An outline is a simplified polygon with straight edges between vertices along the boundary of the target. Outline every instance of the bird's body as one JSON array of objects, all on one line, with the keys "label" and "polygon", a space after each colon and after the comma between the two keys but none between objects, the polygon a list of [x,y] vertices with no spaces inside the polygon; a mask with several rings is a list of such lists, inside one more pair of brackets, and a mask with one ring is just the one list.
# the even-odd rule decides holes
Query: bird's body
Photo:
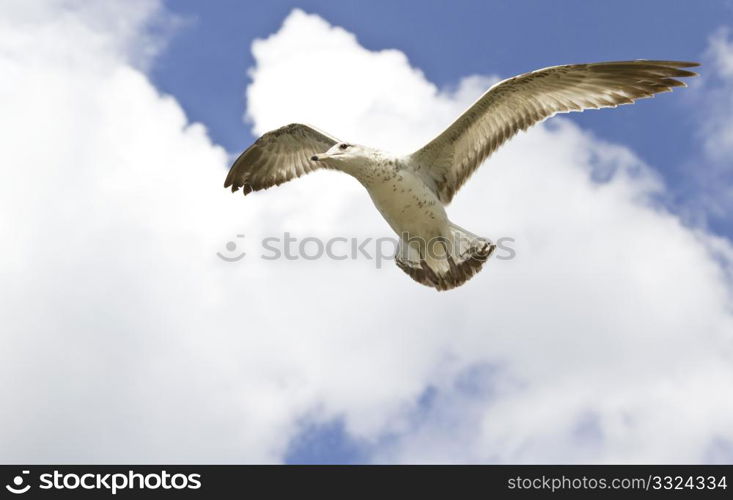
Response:
[{"label": "bird's body", "polygon": [[344,169],[343,171],[352,175],[363,184],[375,205],[388,223],[397,234],[410,234],[425,237],[439,236],[442,232],[439,226],[447,224],[447,216],[444,207],[435,194],[404,158],[388,158],[383,155],[367,153],[360,168],[354,170]]},{"label": "bird's body", "polygon": [[395,260],[398,266],[417,281],[442,291],[461,285],[480,269],[495,247],[492,243],[465,230],[449,221],[445,209],[455,193],[482,162],[500,145],[520,130],[557,113],[626,104],[685,84],[673,78],[696,75],[682,68],[698,64],[673,61],[623,61],[619,62],[556,66],[514,77],[496,84],[444,131],[418,151],[406,156],[397,156],[372,148],[344,143],[307,125],[291,124],[263,135],[235,161],[224,184],[235,191],[242,187],[244,194],[279,184],[320,167],[339,170],[356,178],[366,189],[378,210],[401,239]]},{"label": "bird's body", "polygon": [[413,158],[389,155],[381,151],[361,146],[349,146],[359,149],[359,157],[350,162],[337,163],[332,167],[355,177],[367,190],[375,206],[390,226],[400,238],[396,261],[399,266],[418,281],[441,290],[452,288],[457,281],[464,282],[488,258],[494,248],[493,244],[466,231],[449,221],[444,204],[420,172],[421,168]]}]

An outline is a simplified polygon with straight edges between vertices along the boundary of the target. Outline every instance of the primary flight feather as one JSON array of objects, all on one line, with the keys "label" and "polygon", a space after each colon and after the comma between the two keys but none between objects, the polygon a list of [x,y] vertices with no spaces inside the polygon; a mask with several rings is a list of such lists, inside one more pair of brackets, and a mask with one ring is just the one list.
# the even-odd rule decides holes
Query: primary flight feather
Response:
[{"label": "primary flight feather", "polygon": [[236,191],[241,188],[245,194],[278,185],[319,168],[337,169],[351,175],[365,186],[377,208],[401,239],[395,258],[397,265],[418,282],[444,291],[462,284],[477,272],[492,253],[496,246],[448,221],[444,207],[482,162],[494,151],[518,132],[558,113],[628,104],[686,84],[676,78],[697,76],[686,68],[698,66],[695,62],[636,60],[548,67],[501,81],[493,86],[441,133],[416,152],[406,156],[397,156],[372,148],[342,142],[323,132],[304,124],[291,124],[265,134],[239,156],[228,173],[224,186]]}]

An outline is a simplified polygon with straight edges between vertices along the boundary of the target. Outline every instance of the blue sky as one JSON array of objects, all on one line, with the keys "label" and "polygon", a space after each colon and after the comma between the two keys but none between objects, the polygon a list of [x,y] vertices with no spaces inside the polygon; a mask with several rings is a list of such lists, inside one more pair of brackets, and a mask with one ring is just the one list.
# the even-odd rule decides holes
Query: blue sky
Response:
[{"label": "blue sky", "polygon": [[[14,412],[0,412],[0,461],[30,463],[416,463],[700,463],[733,461],[733,400],[719,397],[733,387],[733,243],[733,189],[733,10],[731,2],[304,2],[8,0],[0,5],[0,126],[2,136],[0,200],[0,344],[0,400]],[[617,109],[563,115],[515,136],[478,170],[447,209],[450,220],[484,237],[513,237],[515,259],[493,259],[467,284],[444,294],[416,284],[390,262],[378,267],[369,259],[269,260],[259,258],[258,240],[287,232],[297,237],[381,238],[393,236],[358,182],[337,172],[320,171],[246,198],[221,187],[231,158],[254,140],[253,134],[301,119],[345,139],[391,148],[421,142],[448,123],[487,87],[489,76],[507,77],[549,65],[637,58],[696,60],[705,63],[690,87]],[[248,255],[233,264],[216,257],[234,239]]]},{"label": "blue sky", "polygon": [[[246,101],[242,90],[248,84],[247,69],[255,64],[249,47],[254,38],[264,38],[278,29],[286,15],[295,7],[323,16],[327,20],[356,34],[361,44],[371,50],[398,48],[406,53],[412,65],[422,70],[429,80],[442,87],[454,86],[463,76],[473,74],[496,74],[506,77],[554,64],[647,58],[699,61],[713,32],[733,19],[733,4],[730,0],[703,2],[668,1],[562,2],[528,1],[517,2],[429,1],[417,3],[404,1],[344,2],[321,1],[252,3],[227,0],[209,3],[185,0],[167,3],[169,10],[181,16],[183,22],[152,69],[151,76],[160,89],[176,96],[192,120],[204,122],[214,140],[234,153],[252,142],[251,126],[241,120]],[[691,96],[682,92],[639,106],[623,107],[612,112],[572,114],[570,118],[608,140],[629,145],[640,157],[663,173],[674,195],[684,199],[697,193],[689,193],[692,181],[689,164],[698,152],[695,134],[698,124],[688,111],[695,104]],[[712,219],[714,229],[730,236],[733,227],[728,220]]]}]

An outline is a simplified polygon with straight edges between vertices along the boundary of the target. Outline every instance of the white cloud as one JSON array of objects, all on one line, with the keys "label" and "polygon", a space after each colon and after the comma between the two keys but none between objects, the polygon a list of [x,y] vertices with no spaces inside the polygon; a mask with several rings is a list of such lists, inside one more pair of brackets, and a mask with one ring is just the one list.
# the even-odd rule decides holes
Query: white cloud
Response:
[{"label": "white cloud", "polygon": [[709,159],[720,164],[730,171],[732,165],[730,159],[733,154],[733,120],[729,119],[733,111],[733,42],[730,38],[730,33],[728,29],[720,29],[710,37],[706,60],[711,67],[711,75],[706,78],[708,89],[706,101],[706,111],[703,131],[704,147]]},{"label": "white cloud", "polygon": [[728,187],[733,181],[733,136],[733,91],[733,44],[729,28],[723,26],[710,36],[708,47],[703,57],[704,63],[701,69],[701,77],[694,87],[699,91],[695,100],[697,118],[700,124],[699,128],[700,156],[693,161],[694,182],[697,196],[690,205],[697,205],[695,218],[705,220],[711,215],[713,219],[727,225],[728,215],[733,207],[733,195]]},{"label": "white cloud", "polygon": [[[202,126],[189,124],[174,98],[160,95],[128,57],[140,49],[125,33],[137,33],[156,11],[117,5],[114,18],[128,28],[123,34],[93,29],[100,16],[79,4],[66,9],[63,18],[43,9],[26,22],[17,6],[0,32],[0,84],[14,93],[0,92],[0,134],[13,139],[4,144],[0,204],[0,227],[9,242],[0,249],[2,349],[0,353],[0,459],[19,462],[144,461],[234,462],[280,460],[304,416],[315,422],[341,418],[348,433],[374,446],[375,461],[632,461],[690,462],[707,460],[732,438],[733,402],[723,397],[733,381],[729,282],[718,259],[730,265],[730,242],[684,227],[650,200],[665,187],[626,147],[606,143],[562,119],[520,136],[482,167],[448,210],[452,220],[481,235],[515,237],[518,257],[511,261],[496,260],[464,287],[442,295],[416,284],[392,265],[378,271],[365,261],[270,262],[257,259],[257,236],[290,231],[300,236],[387,236],[389,231],[360,185],[345,175],[323,171],[265,193],[242,198],[222,190],[226,153],[210,142]],[[408,150],[436,133],[484,89],[491,78],[468,77],[454,93],[437,89],[397,51],[370,52],[360,47],[353,34],[295,10],[278,33],[256,43],[248,115],[258,133],[292,121],[304,120],[351,141]],[[238,264],[221,263],[214,255],[238,232],[246,232],[251,255]],[[57,31],[74,28],[62,46],[55,44]],[[72,67],[67,63],[80,46],[90,48]],[[430,386],[432,404],[417,404]]]},{"label": "white cloud", "polygon": [[708,105],[710,114],[707,115],[705,149],[710,158],[724,165],[729,169],[732,165],[730,159],[733,154],[733,122],[730,118],[733,111],[733,42],[730,38],[730,31],[726,29],[720,29],[711,37],[707,54],[707,60],[711,62],[713,73],[718,79],[717,86],[711,89]]}]

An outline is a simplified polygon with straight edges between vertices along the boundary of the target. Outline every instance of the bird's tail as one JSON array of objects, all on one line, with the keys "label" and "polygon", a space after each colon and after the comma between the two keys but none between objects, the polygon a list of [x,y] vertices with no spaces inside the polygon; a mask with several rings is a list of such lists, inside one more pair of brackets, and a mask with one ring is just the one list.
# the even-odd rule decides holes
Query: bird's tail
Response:
[{"label": "bird's tail", "polygon": [[418,282],[427,286],[433,287],[440,291],[454,288],[463,284],[481,269],[484,263],[492,254],[496,245],[485,239],[479,237],[454,224],[449,223],[449,237],[432,238],[430,241],[405,235],[401,237],[395,258],[396,264],[411,277]]}]

